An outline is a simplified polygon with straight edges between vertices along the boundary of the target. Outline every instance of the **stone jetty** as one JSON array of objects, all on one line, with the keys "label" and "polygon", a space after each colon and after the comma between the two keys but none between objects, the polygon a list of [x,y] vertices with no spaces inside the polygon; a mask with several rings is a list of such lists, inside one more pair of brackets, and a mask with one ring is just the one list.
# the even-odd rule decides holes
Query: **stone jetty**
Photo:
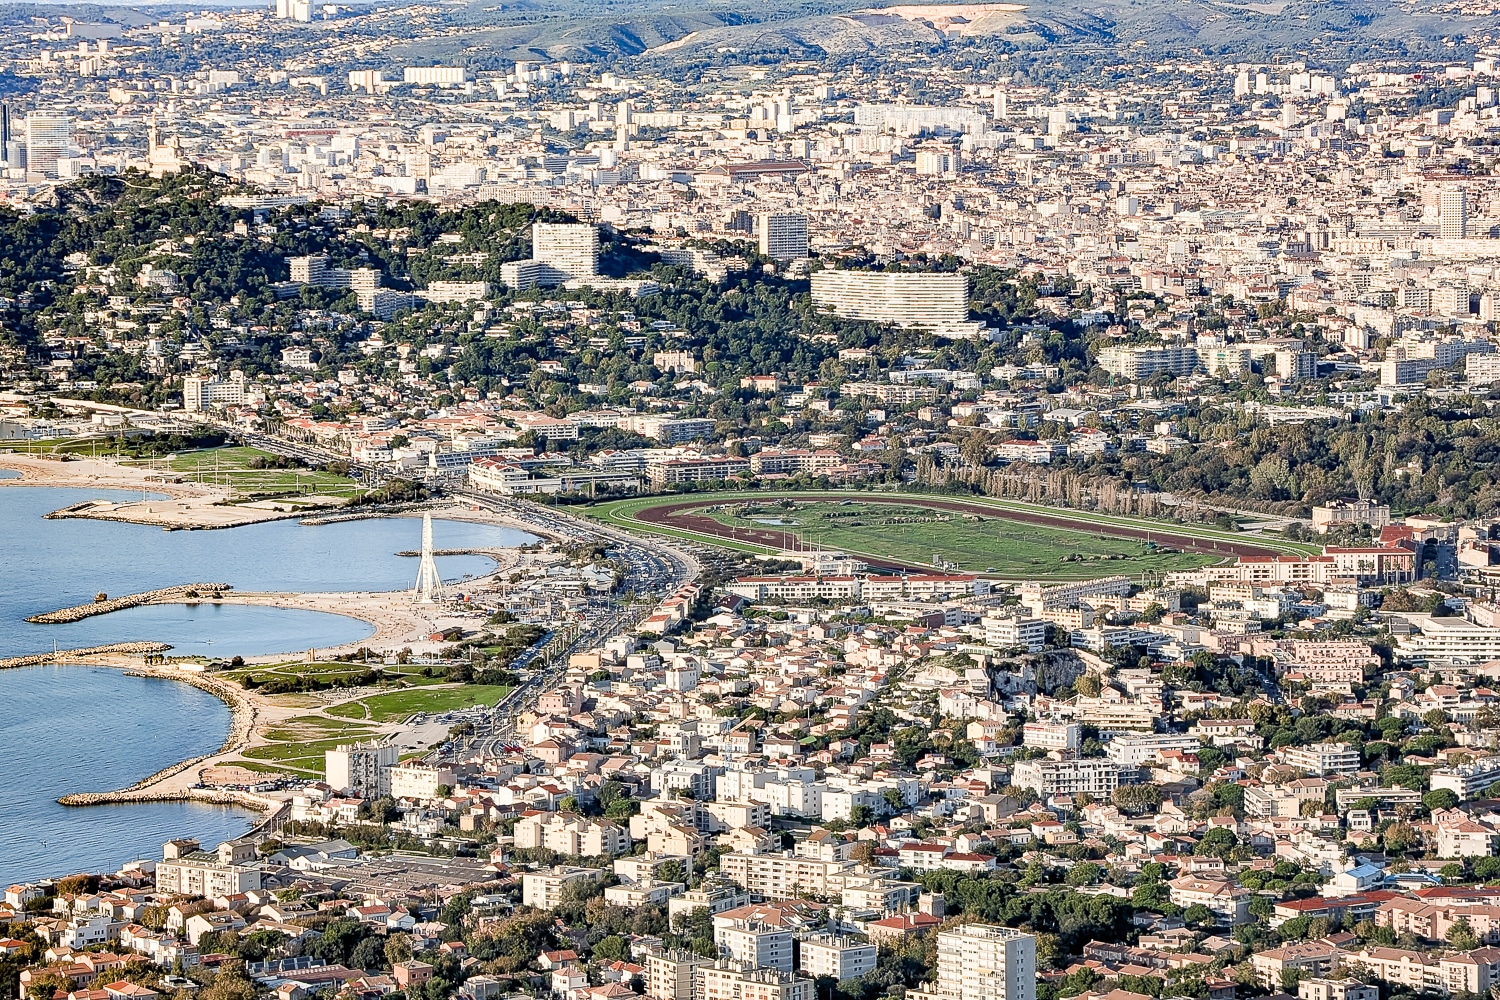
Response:
[{"label": "stone jetty", "polygon": [[180,603],[196,599],[213,600],[221,597],[233,587],[225,583],[192,583],[92,602],[25,618],[28,623],[39,624],[67,624],[98,615],[149,604]]},{"label": "stone jetty", "polygon": [[78,661],[94,657],[112,654],[141,655],[166,652],[172,648],[169,644],[154,642],[124,642],[98,646],[64,650],[0,659],[0,669],[15,668]]}]

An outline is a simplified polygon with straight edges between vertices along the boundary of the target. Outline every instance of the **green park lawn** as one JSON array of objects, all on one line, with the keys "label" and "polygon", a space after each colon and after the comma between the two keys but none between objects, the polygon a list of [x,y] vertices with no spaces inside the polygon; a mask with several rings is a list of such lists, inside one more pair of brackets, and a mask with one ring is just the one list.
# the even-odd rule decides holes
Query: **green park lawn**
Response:
[{"label": "green park lawn", "polygon": [[270,763],[297,770],[322,772],[324,752],[354,740],[350,735],[337,738],[286,743],[272,743],[247,749],[241,754],[248,759]]},{"label": "green park lawn", "polygon": [[241,446],[226,446],[178,453],[165,458],[141,460],[138,464],[160,471],[177,473],[188,480],[229,487],[237,499],[248,500],[292,494],[352,497],[364,492],[363,488],[349,478],[318,470],[298,468],[256,468],[259,463],[275,462],[275,457],[263,450]]},{"label": "green park lawn", "polygon": [[400,721],[416,713],[438,713],[465,708],[481,704],[492,706],[511,690],[508,686],[471,684],[458,686],[399,691],[375,695],[329,708],[327,714],[351,720],[366,720],[379,723]]},{"label": "green park lawn", "polygon": [[421,673],[422,666],[375,663],[327,661],[309,663],[304,661],[289,661],[281,663],[259,664],[226,671],[219,675],[242,685],[247,677],[252,677],[263,686],[267,681],[277,678],[313,678],[326,681],[335,678],[358,674],[368,669],[380,669],[383,673],[383,684],[399,683],[411,686],[423,686],[442,683],[442,679],[429,677]]},{"label": "green park lawn", "polygon": [[310,714],[287,719],[266,730],[263,735],[272,742],[243,751],[249,769],[267,772],[280,772],[321,778],[324,772],[324,752],[341,744],[361,741],[375,734],[370,726]]}]

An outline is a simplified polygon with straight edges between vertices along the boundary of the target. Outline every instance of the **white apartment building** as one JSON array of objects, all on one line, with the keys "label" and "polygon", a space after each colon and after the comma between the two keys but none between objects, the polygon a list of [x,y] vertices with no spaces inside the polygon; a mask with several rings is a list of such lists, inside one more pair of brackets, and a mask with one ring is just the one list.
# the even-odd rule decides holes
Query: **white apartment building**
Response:
[{"label": "white apartment building", "polygon": [[1044,798],[1059,794],[1087,793],[1096,798],[1108,798],[1118,786],[1120,766],[1111,760],[1091,758],[1075,760],[1059,760],[1043,759],[1022,761],[1013,768],[1012,782],[1018,786],[1032,789]]},{"label": "white apartment building", "polygon": [[805,259],[809,256],[808,231],[808,219],[805,213],[760,213],[757,222],[761,255],[783,262]]},{"label": "white apartment building", "polygon": [[722,956],[751,965],[790,972],[794,970],[793,955],[793,936],[791,930],[757,921],[736,920],[726,924],[715,922],[715,942]]},{"label": "white apartment building", "polygon": [[681,894],[686,887],[682,882],[666,882],[644,881],[639,883],[625,884],[609,887],[604,890],[604,899],[610,904],[630,909],[663,904],[675,896]]},{"label": "white apartment building", "polygon": [[814,935],[802,939],[798,945],[798,968],[815,979],[826,976],[842,981],[873,971],[877,964],[877,948],[873,944],[857,942],[849,938],[830,935]]},{"label": "white apartment building", "polygon": [[1403,658],[1418,663],[1433,663],[1475,666],[1500,657],[1500,629],[1456,617],[1435,617],[1421,614],[1403,614],[1399,616],[1415,627],[1416,631],[1412,634],[1400,637],[1396,644],[1397,652]]},{"label": "white apartment building", "polygon": [[1232,927],[1251,921],[1248,908],[1253,892],[1226,879],[1183,876],[1168,882],[1170,900],[1184,909],[1201,903],[1214,913],[1219,924]]},{"label": "white apartment building", "polygon": [[213,406],[236,406],[244,404],[247,394],[246,390],[247,384],[244,372],[236,370],[229,373],[227,378],[188,376],[184,378],[183,403],[185,412],[200,412]]},{"label": "white apartment building", "polygon": [[956,132],[983,133],[989,126],[985,113],[971,108],[893,104],[862,104],[855,107],[854,118],[856,125],[884,131],[889,130],[905,136],[942,128]]},{"label": "white apartment building", "polygon": [[413,762],[390,768],[390,795],[397,799],[425,800],[439,798],[439,786],[452,786],[456,780],[456,772],[452,769],[431,766]]},{"label": "white apartment building", "polygon": [[701,967],[697,970],[698,1000],[815,1000],[815,982],[790,972],[774,969],[760,969],[730,960],[721,960],[713,964]]},{"label": "white apartment building", "polygon": [[261,870],[246,863],[256,860],[254,844],[225,841],[213,852],[202,851],[195,840],[169,841],[163,848],[163,860],[157,863],[155,874],[156,890],[161,893],[205,897],[237,894],[261,888]]},{"label": "white apartment building", "polygon": [[1164,345],[1152,346],[1143,345],[1105,348],[1097,355],[1097,363],[1109,373],[1130,380],[1144,380],[1163,373],[1178,375],[1192,374],[1198,369],[1201,360],[1197,348],[1189,346],[1169,347]]},{"label": "white apartment building", "polygon": [[589,857],[622,854],[630,849],[631,839],[628,829],[610,820],[588,818],[568,813],[539,813],[523,817],[514,826],[514,843],[517,848],[544,848],[564,855]]},{"label": "white apartment building", "polygon": [[646,469],[647,478],[655,487],[683,482],[716,481],[749,474],[750,467],[748,460],[729,456],[703,456],[705,457],[655,460],[648,462]]},{"label": "white apartment building", "polygon": [[771,900],[793,898],[806,893],[816,896],[835,895],[841,891],[844,874],[853,866],[850,862],[820,860],[794,857],[788,854],[774,855],[751,855],[735,853],[723,855],[720,860],[720,874],[751,892]]},{"label": "white apartment building", "polygon": [[58,172],[58,160],[71,152],[74,136],[73,120],[67,115],[41,111],[30,111],[26,119],[27,129],[26,164],[28,172],[56,178]]},{"label": "white apartment building", "polygon": [[937,978],[928,989],[907,993],[915,1000],[1036,1000],[1035,936],[1010,928],[978,924],[967,924],[937,934]]},{"label": "white apartment building", "polygon": [[981,620],[984,631],[984,640],[987,645],[1000,649],[1023,648],[1029,652],[1039,652],[1045,647],[1047,623],[1043,618],[1009,617],[987,617]]},{"label": "white apartment building", "polygon": [[432,303],[443,304],[482,300],[488,298],[491,290],[486,281],[449,281],[439,280],[430,282],[428,288],[421,293],[421,297]]},{"label": "white apartment building", "polygon": [[403,82],[407,84],[444,87],[461,86],[466,82],[466,69],[461,66],[426,66],[422,67],[403,67]]},{"label": "white apartment building", "polygon": [[1346,743],[1326,742],[1305,746],[1285,746],[1279,751],[1284,761],[1289,765],[1319,777],[1338,774],[1356,774],[1361,768],[1361,755],[1358,749]]},{"label": "white apartment building", "polygon": [[[651,438],[669,446],[709,437],[714,431],[714,420],[707,418],[676,418],[649,414],[631,415],[615,422],[620,429]],[[744,465],[748,471],[749,466],[747,461]]]},{"label": "white apartment building", "polygon": [[532,225],[532,260],[542,263],[571,278],[583,278],[597,276],[600,245],[598,228],[592,225],[580,223],[536,223]]},{"label": "white apartment building", "polygon": [[325,751],[325,781],[335,790],[340,792],[351,791],[368,800],[391,794],[390,769],[399,764],[399,747],[395,745],[382,745],[372,741],[360,743],[340,745],[332,750]]},{"label": "white apartment building", "polygon": [[1197,736],[1186,734],[1124,733],[1114,737],[1103,747],[1106,757],[1120,766],[1133,768],[1159,758],[1161,753],[1166,750],[1197,751],[1203,745]]},{"label": "white apartment building", "polygon": [[668,950],[654,947],[644,957],[645,996],[658,1000],[696,1000],[696,973],[699,968],[712,964],[712,960],[685,950]]},{"label": "white apartment building", "polygon": [[1500,757],[1485,757],[1466,764],[1434,769],[1430,775],[1430,790],[1450,789],[1462,800],[1472,798],[1500,779]]},{"label": "white apartment building", "polygon": [[1027,723],[1022,726],[1023,746],[1053,750],[1077,751],[1081,745],[1081,726],[1076,723]]},{"label": "white apartment building", "polygon": [[921,176],[953,176],[959,173],[962,167],[962,154],[959,150],[948,147],[918,149],[916,156],[916,175]]},{"label": "white apartment building", "polygon": [[1480,385],[1490,385],[1500,380],[1500,354],[1469,354],[1464,358],[1466,380],[1471,384]]},{"label": "white apartment building", "polygon": [[1462,188],[1449,188],[1442,191],[1439,197],[1439,215],[1440,235],[1441,239],[1464,239],[1468,237],[1467,216],[1467,194]]},{"label": "white apartment building", "polygon": [[823,270],[811,274],[811,296],[815,307],[844,318],[887,323],[908,328],[955,329],[968,325],[968,277],[959,273],[904,272],[885,272],[842,270]]},{"label": "white apartment building", "polygon": [[704,815],[703,822],[706,832],[713,833],[748,827],[760,827],[769,829],[771,822],[771,812],[768,804],[756,801],[742,802],[710,801],[703,804]]},{"label": "white apartment building", "polygon": [[562,892],[568,884],[586,879],[595,879],[602,873],[596,869],[558,866],[549,871],[523,874],[523,904],[550,911],[562,901]]}]

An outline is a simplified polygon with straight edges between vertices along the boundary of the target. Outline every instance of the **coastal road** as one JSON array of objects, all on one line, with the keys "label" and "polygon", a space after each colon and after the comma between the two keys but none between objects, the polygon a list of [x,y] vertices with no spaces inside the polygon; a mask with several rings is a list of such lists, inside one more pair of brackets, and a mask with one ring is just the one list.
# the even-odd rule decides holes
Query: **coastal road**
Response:
[{"label": "coastal road", "polygon": [[549,661],[495,706],[487,723],[477,726],[475,735],[451,746],[445,757],[496,756],[501,748],[516,741],[515,719],[534,705],[541,695],[563,683],[570,653],[599,646],[613,636],[630,630],[656,606],[657,601],[700,576],[701,566],[690,552],[662,540],[638,536],[552,508],[513,497],[503,497],[471,491],[450,491],[449,496],[503,516],[508,520],[545,536],[574,541],[597,540],[607,546],[611,557],[626,564],[621,588],[648,599],[624,608],[616,603],[591,613],[578,633],[549,655]]}]

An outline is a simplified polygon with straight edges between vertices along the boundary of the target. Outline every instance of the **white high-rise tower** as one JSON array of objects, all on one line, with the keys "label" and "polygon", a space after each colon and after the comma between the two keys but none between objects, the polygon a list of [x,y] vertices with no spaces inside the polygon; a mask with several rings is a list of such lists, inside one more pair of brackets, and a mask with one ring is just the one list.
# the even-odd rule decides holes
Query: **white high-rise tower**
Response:
[{"label": "white high-rise tower", "polygon": [[913,1000],[1036,1000],[1036,982],[1035,936],[1007,927],[967,924],[940,933],[937,937],[937,980],[919,990],[907,992]]},{"label": "white high-rise tower", "polygon": [[435,563],[431,519],[430,513],[423,513],[423,534],[421,555],[419,569],[413,592],[415,599],[420,603],[432,603],[442,595],[442,581]]},{"label": "white high-rise tower", "polygon": [[1440,195],[1440,237],[1446,239],[1462,239],[1468,236],[1466,192],[1460,188],[1451,188],[1442,191]]}]

